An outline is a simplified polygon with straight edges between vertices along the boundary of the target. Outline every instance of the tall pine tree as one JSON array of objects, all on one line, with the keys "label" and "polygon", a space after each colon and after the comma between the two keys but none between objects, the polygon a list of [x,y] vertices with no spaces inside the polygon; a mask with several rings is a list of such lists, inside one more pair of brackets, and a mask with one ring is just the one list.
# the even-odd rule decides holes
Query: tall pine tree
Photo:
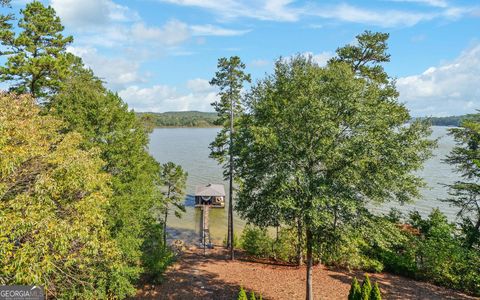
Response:
[{"label": "tall pine tree", "polygon": [[188,174],[183,170],[181,166],[176,165],[172,162],[168,162],[162,165],[161,170],[160,179],[162,187],[163,199],[163,210],[164,215],[163,224],[163,243],[166,248],[166,239],[167,221],[170,210],[173,209],[176,217],[180,218],[182,213],[185,212],[184,198],[185,194],[186,182]]},{"label": "tall pine tree", "polygon": [[66,52],[67,46],[72,43],[73,37],[61,34],[64,29],[59,18],[52,7],[45,7],[40,1],[34,1],[27,4],[25,8],[20,11],[21,17],[18,22],[18,34],[14,30],[7,20],[0,21],[0,40],[2,47],[0,54],[7,55],[7,61],[5,66],[0,67],[0,81],[5,81],[11,83],[11,90],[20,93],[31,93],[38,101],[52,94],[59,89],[60,83],[69,75],[70,67],[74,60],[74,56]]},{"label": "tall pine tree", "polygon": [[210,82],[211,85],[218,87],[219,91],[218,95],[220,99],[212,104],[218,115],[217,124],[222,126],[222,128],[214,140],[210,145],[211,152],[210,156],[215,159],[221,164],[223,164],[225,178],[229,180],[228,228],[227,241],[227,246],[230,250],[230,258],[234,260],[234,252],[233,237],[234,233],[233,224],[233,201],[234,159],[232,149],[234,144],[235,130],[236,124],[235,117],[243,114],[244,110],[242,102],[242,90],[244,86],[244,82],[251,82],[250,75],[244,72],[245,66],[237,55],[229,58],[219,58],[217,66],[218,70],[213,78]]},{"label": "tall pine tree", "polygon": [[480,248],[480,184],[478,183],[480,178],[480,115],[476,115],[468,120],[463,121],[460,127],[450,129],[449,134],[455,139],[457,146],[453,148],[445,161],[454,166],[456,171],[461,175],[462,179],[457,181],[449,186],[449,193],[451,197],[443,201],[445,201],[458,208],[458,215],[463,221],[462,226],[466,236],[466,246],[470,248],[475,246]]}]

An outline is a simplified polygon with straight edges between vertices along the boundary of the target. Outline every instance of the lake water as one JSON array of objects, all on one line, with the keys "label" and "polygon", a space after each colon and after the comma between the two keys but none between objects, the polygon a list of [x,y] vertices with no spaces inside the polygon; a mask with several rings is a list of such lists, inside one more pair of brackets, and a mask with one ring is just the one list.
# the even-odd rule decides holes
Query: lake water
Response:
[{"label": "lake water", "polygon": [[[209,158],[209,151],[208,146],[218,132],[219,128],[160,128],[154,130],[150,137],[149,152],[161,163],[171,161],[182,166],[188,173],[186,202],[187,210],[181,219],[176,218],[172,213],[168,223],[170,234],[177,238],[192,241],[198,240],[198,236],[200,221],[200,210],[193,207],[193,194],[196,186],[211,183],[224,183],[227,194],[228,183],[223,181],[222,169],[213,159]],[[447,196],[447,189],[440,184],[450,184],[459,178],[458,174],[453,172],[451,167],[441,161],[448,154],[454,145],[453,139],[447,135],[448,127],[433,127],[432,138],[439,138],[438,148],[434,152],[435,156],[425,163],[425,167],[419,174],[423,177],[429,186],[422,190],[423,197],[414,203],[401,206],[397,204],[392,204],[370,207],[373,211],[381,213],[389,211],[390,207],[397,207],[403,211],[417,210],[424,215],[428,215],[432,209],[437,207],[448,216],[451,221],[455,219],[455,209],[438,200]],[[227,230],[227,207],[223,209],[210,209],[210,229],[212,238],[216,243],[220,242],[225,238]],[[234,216],[234,225],[236,233],[244,227],[245,222]]]}]

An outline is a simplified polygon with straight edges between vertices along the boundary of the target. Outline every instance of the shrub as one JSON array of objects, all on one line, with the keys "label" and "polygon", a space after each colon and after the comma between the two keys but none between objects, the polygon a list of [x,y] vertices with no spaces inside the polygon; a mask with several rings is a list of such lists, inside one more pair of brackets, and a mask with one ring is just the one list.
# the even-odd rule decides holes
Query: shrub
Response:
[{"label": "shrub", "polygon": [[175,261],[175,256],[173,252],[169,247],[165,247],[160,239],[149,238],[149,235],[163,236],[163,227],[159,224],[149,226],[148,232],[147,230],[146,238],[142,246],[142,251],[143,253],[142,260],[145,272],[145,274],[152,282],[156,283],[160,282],[163,278],[164,273],[168,266],[170,266]]},{"label": "shrub", "polygon": [[350,290],[348,297],[348,300],[360,300],[361,294],[361,288],[356,277],[354,277],[352,281],[351,287]]},{"label": "shrub", "polygon": [[255,293],[252,291],[250,295],[250,296],[249,300],[256,300]]},{"label": "shrub", "polygon": [[240,300],[248,300],[247,295],[243,287],[241,287],[239,292],[238,297],[237,299]]},{"label": "shrub", "polygon": [[266,229],[258,228],[259,227],[246,226],[242,234],[241,241],[242,250],[243,248],[247,254],[258,257],[270,257],[272,253],[271,248],[272,241],[267,232]]},{"label": "shrub", "polygon": [[377,283],[375,283],[371,292],[370,295],[369,299],[372,300],[381,300],[381,294]]},{"label": "shrub", "polygon": [[[233,236],[233,244],[234,248],[238,248],[240,245],[240,243],[237,235],[235,233]],[[225,235],[223,240],[222,243],[225,248],[227,245],[227,236]]]},{"label": "shrub", "polygon": [[366,273],[365,278],[362,284],[361,291],[361,299],[364,300],[369,300],[370,294],[372,290],[372,286],[368,275]]},{"label": "shrub", "polygon": [[297,258],[296,255],[296,249],[298,241],[297,240],[296,230],[291,228],[281,228],[278,235],[278,239],[274,239],[272,243],[272,254],[274,259],[282,261],[291,263],[295,262]]}]

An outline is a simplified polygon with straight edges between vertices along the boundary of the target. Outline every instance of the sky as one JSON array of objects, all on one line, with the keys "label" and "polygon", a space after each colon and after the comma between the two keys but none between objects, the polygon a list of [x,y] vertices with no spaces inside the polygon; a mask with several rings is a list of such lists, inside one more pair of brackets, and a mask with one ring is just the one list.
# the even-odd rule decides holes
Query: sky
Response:
[{"label": "sky", "polygon": [[[67,34],[73,35],[75,41],[67,50],[83,58],[86,65],[105,81],[108,87],[119,94],[135,111],[163,112],[192,110],[213,111],[210,103],[216,100],[216,89],[208,84],[215,72],[218,58],[238,55],[246,65],[246,70],[256,81],[271,73],[276,59],[297,54],[311,55],[321,66],[334,55],[337,48],[355,42],[355,36],[366,30],[386,32],[390,33],[389,46],[392,61],[385,65],[386,71],[395,79],[400,95],[399,100],[410,109],[412,116],[445,116],[473,113],[480,108],[480,0],[385,0],[359,1],[229,0],[43,0],[42,2],[53,7],[61,18]],[[13,5],[18,11],[28,0],[15,0]]]}]

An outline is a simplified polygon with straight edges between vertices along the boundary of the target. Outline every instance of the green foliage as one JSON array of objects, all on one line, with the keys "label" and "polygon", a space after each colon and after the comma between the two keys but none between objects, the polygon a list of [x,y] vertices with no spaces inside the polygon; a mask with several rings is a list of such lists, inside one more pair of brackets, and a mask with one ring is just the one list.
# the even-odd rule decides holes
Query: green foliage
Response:
[{"label": "green foliage", "polygon": [[[325,250],[321,257],[323,261],[327,264],[335,265],[352,269],[361,269],[373,272],[380,272],[385,269],[391,272],[400,272],[404,275],[409,274],[414,274],[416,269],[415,263],[410,263],[415,256],[414,253],[415,245],[410,234],[401,230],[397,224],[390,221],[388,217],[380,217],[364,212],[364,214],[360,214],[357,223],[347,226],[338,231],[338,236],[333,244],[328,238],[324,244]],[[382,227],[382,231],[377,229]]]},{"label": "green foliage", "polygon": [[480,294],[480,258],[480,252],[474,249],[465,248],[462,244],[462,240],[456,236],[456,227],[448,222],[445,216],[438,209],[434,209],[427,219],[423,219],[417,214],[412,214],[410,218],[411,224],[420,231],[417,254],[418,276],[429,280],[441,285],[465,290],[476,294]]},{"label": "green foliage", "polygon": [[164,273],[168,267],[176,260],[173,252],[170,248],[165,246],[158,238],[163,235],[163,226],[160,224],[150,224],[150,228],[146,228],[145,237],[142,247],[142,259],[144,267],[148,276],[149,282],[158,283],[162,281],[164,277]]},{"label": "green foliage", "polygon": [[5,48],[0,54],[7,55],[7,61],[5,66],[0,68],[0,80],[13,83],[11,90],[20,93],[30,93],[37,98],[42,98],[58,90],[62,80],[66,79],[69,74],[70,66],[78,60],[74,56],[66,52],[66,48],[74,39],[70,36],[65,37],[62,33],[64,29],[59,18],[52,7],[45,7],[40,1],[34,1],[27,4],[20,12],[22,16],[18,23],[18,31],[14,30],[7,20],[0,21],[0,42]]},{"label": "green foliage", "polygon": [[166,247],[166,240],[167,220],[169,212],[173,207],[174,213],[176,217],[180,218],[181,214],[185,212],[184,199],[185,195],[186,183],[188,172],[183,171],[182,167],[171,162],[167,162],[161,166],[160,181],[163,187],[162,191],[163,197],[163,222],[164,226],[163,229],[164,237],[163,242]]},{"label": "green foliage", "polygon": [[217,72],[210,82],[211,85],[218,87],[218,95],[220,100],[213,102],[212,105],[217,113],[218,117],[215,124],[222,126],[214,141],[210,143],[210,157],[218,161],[218,163],[223,164],[224,173],[224,178],[229,180],[228,228],[227,241],[227,247],[230,248],[230,256],[233,261],[234,255],[233,237],[234,233],[233,222],[233,172],[234,154],[232,149],[235,139],[234,135],[236,124],[235,118],[243,113],[244,108],[241,102],[242,97],[241,93],[245,81],[250,82],[250,75],[244,72],[245,65],[237,55],[229,58],[219,58],[217,66]]},{"label": "green foliage", "polygon": [[[53,98],[48,106],[50,113],[64,119],[67,125],[67,130],[74,130],[79,132],[87,138],[83,146],[87,148],[95,147],[100,149],[101,156],[105,163],[103,169],[112,175],[112,185],[113,193],[109,208],[108,221],[110,232],[117,242],[126,265],[118,275],[124,279],[125,288],[132,290],[133,284],[139,277],[142,272],[153,273],[157,268],[149,271],[148,266],[157,266],[146,255],[151,253],[155,257],[162,258],[151,251],[141,252],[146,249],[151,249],[152,245],[162,244],[162,234],[154,235],[144,234],[157,222],[153,213],[164,207],[162,197],[158,188],[160,169],[159,164],[147,153],[148,136],[144,128],[135,115],[117,95],[105,89],[102,84],[90,71],[80,68],[75,71],[75,75],[62,83],[60,91]],[[142,259],[150,263],[142,265]]]},{"label": "green foliage", "polygon": [[420,118],[426,120],[432,124],[434,126],[450,126],[457,127],[461,126],[462,122],[475,116],[475,115],[471,114],[467,114],[467,115],[456,116],[440,117],[436,117]]},{"label": "green foliage", "polygon": [[[249,95],[245,114],[239,121],[234,149],[236,173],[241,181],[236,209],[248,222],[262,227],[283,224],[294,226],[301,224],[299,232],[305,233],[308,261],[315,241],[336,233],[339,227],[352,222],[358,210],[364,208],[367,200],[377,202],[392,201],[407,202],[420,196],[419,188],[423,186],[422,180],[413,171],[420,169],[436,143],[429,140],[430,130],[428,124],[420,122],[404,125],[410,118],[408,111],[398,100],[398,95],[394,83],[383,70],[381,63],[388,60],[389,55],[385,53],[388,34],[374,34],[367,32],[357,37],[359,46],[341,48],[337,52],[339,56],[323,68],[314,63],[312,59],[300,55],[290,59],[281,59],[276,62],[274,73],[254,85]],[[366,52],[372,56],[362,55]]]},{"label": "green foliage", "polygon": [[356,277],[354,277],[352,281],[351,287],[348,296],[348,300],[360,300],[362,291],[360,286]]},{"label": "green foliage", "polygon": [[237,298],[239,300],[248,300],[247,294],[246,293],[243,287],[241,287]]},{"label": "green foliage", "polygon": [[369,300],[370,294],[372,290],[372,287],[368,274],[365,274],[365,277],[361,287],[361,294],[360,299],[363,300]]},{"label": "green foliage", "polygon": [[217,119],[218,118],[216,113],[206,112],[188,111],[182,112],[149,113],[136,113],[142,123],[148,128],[152,129],[158,127],[214,127]]},{"label": "green foliage", "polygon": [[[241,243],[239,238],[238,238],[237,234],[234,233],[233,238],[233,244],[234,248],[238,248],[239,247]],[[227,239],[228,239],[227,235],[225,235],[223,240],[222,243],[224,247],[227,247]]]},{"label": "green foliage", "polygon": [[338,57],[332,59],[331,62],[344,62],[350,65],[353,71],[360,75],[360,76],[384,83],[389,83],[389,79],[381,64],[390,61],[390,55],[386,52],[388,49],[387,41],[389,37],[388,33],[366,31],[356,37],[357,44],[350,44],[337,49],[336,54],[337,52]]},{"label": "green foliage", "polygon": [[[7,14],[0,14],[0,44],[4,46],[4,40],[6,40],[10,39],[13,34],[11,30],[12,26],[11,21],[14,20],[14,15],[11,13]],[[0,0],[0,7],[9,8],[10,6],[11,0]],[[0,56],[5,54],[3,50],[0,47]]]},{"label": "green foliage", "polygon": [[256,300],[255,294],[252,290],[250,294],[249,300]]},{"label": "green foliage", "polygon": [[381,300],[381,293],[377,283],[375,283],[370,294],[369,299],[372,300]]},{"label": "green foliage", "polygon": [[457,172],[461,174],[463,180],[456,181],[455,183],[448,186],[450,198],[443,200],[454,206],[459,210],[458,215],[463,221],[463,226],[465,237],[465,243],[466,247],[470,248],[474,247],[480,250],[480,186],[477,181],[480,177],[480,114],[473,115],[468,119],[463,120],[460,128],[453,128],[449,130],[449,134],[453,136],[457,144],[452,150],[445,161],[454,166]]},{"label": "green foliage", "polygon": [[4,285],[28,285],[33,284],[45,286],[49,298],[74,299],[101,299],[115,296],[121,298],[132,292],[132,288],[119,287],[123,278],[117,277],[125,265],[117,244],[110,236],[106,222],[107,209],[112,192],[110,188],[112,177],[100,169],[104,163],[101,159],[97,148],[84,149],[81,145],[83,141],[82,136],[75,132],[63,133],[64,125],[59,119],[40,114],[40,109],[31,97],[0,94],[0,164],[0,267],[0,283]]},{"label": "green foliage", "polygon": [[[230,152],[229,141],[230,133],[230,118],[232,110],[234,118],[241,116],[244,112],[244,107],[241,94],[244,82],[251,82],[250,74],[244,73],[245,65],[237,55],[229,58],[219,58],[217,67],[218,69],[214,78],[210,81],[210,85],[218,87],[220,100],[212,103],[218,117],[214,124],[222,126],[221,130],[217,135],[215,139],[210,145],[211,152],[210,156],[215,159],[221,164],[224,164],[225,178],[228,178],[229,166],[228,160]],[[236,126],[236,122],[234,119],[234,129]]]},{"label": "green foliage", "polygon": [[266,229],[264,229],[252,226],[246,226],[242,233],[241,242],[241,247],[245,250],[247,254],[258,257],[269,258],[272,253],[272,240],[269,236]]},{"label": "green foliage", "polygon": [[297,259],[296,253],[298,241],[295,228],[281,227],[278,233],[278,238],[271,241],[272,245],[272,255],[271,253],[272,258],[281,261],[291,263],[295,263]]}]

